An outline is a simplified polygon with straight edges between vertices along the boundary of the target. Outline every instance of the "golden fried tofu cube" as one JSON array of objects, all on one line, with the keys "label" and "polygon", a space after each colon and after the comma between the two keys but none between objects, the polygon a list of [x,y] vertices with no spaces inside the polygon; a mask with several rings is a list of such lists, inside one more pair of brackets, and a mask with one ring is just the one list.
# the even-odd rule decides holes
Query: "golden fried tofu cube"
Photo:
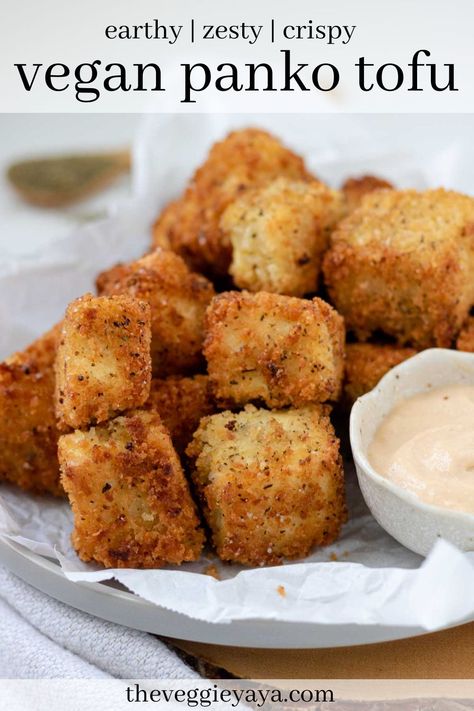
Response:
[{"label": "golden fried tofu cube", "polygon": [[204,277],[190,271],[182,259],[172,252],[158,248],[153,252],[128,265],[119,265],[101,274],[97,280],[98,293],[106,296],[125,294],[149,302],[151,311],[151,348],[153,372],[155,376],[163,377],[167,375],[189,373],[194,372],[203,365],[202,349],[203,337],[203,325],[206,308],[215,293],[212,284]]},{"label": "golden fried tofu cube", "polygon": [[381,189],[393,189],[394,185],[384,179],[370,175],[367,175],[355,178],[348,178],[343,184],[341,189],[344,196],[346,211],[351,212],[358,207],[366,195]]},{"label": "golden fried tofu cube", "polygon": [[280,178],[262,187],[250,190],[226,209],[221,220],[221,226],[224,236],[229,239],[232,246],[232,260],[230,271],[237,286],[253,292],[264,291],[288,295],[300,296],[317,290],[322,256],[328,245],[330,230],[343,215],[343,203],[341,194],[316,181],[297,181]]},{"label": "golden fried tofu cube", "polygon": [[149,399],[144,407],[157,412],[170,433],[175,448],[179,455],[183,456],[188,445],[202,418],[216,412],[216,407],[210,393],[208,376],[203,375],[198,375],[191,377],[171,376],[165,379],[152,379]]},{"label": "golden fried tofu cube", "polygon": [[324,258],[325,281],[332,301],[345,320],[348,329],[354,332],[358,340],[364,341],[377,330],[394,337],[399,344],[422,348],[432,346],[450,346],[465,319],[474,300],[474,198],[440,189],[422,192],[389,190],[372,193],[363,198],[361,205],[338,225],[331,237],[332,245]]},{"label": "golden fried tofu cube", "polygon": [[305,557],[315,545],[326,545],[337,539],[346,516],[343,472],[338,440],[328,417],[329,407],[320,405],[277,411],[268,411],[249,405],[237,414],[227,411],[204,418],[187,450],[188,455],[194,459],[193,479],[202,503],[205,517],[211,531],[213,541],[220,559],[251,565],[277,564],[284,558]]},{"label": "golden fried tofu cube", "polygon": [[459,333],[457,340],[456,345],[457,350],[469,352],[474,352],[474,316],[469,316],[463,327]]},{"label": "golden fried tofu cube", "polygon": [[71,303],[67,308],[56,359],[56,412],[60,429],[78,428],[105,421],[120,412],[143,404],[149,396],[151,376],[151,360],[150,349],[151,333],[149,304],[126,295],[107,297],[97,297],[87,294]]},{"label": "golden fried tofu cube", "polygon": [[74,516],[73,545],[83,561],[95,561],[107,567],[156,568],[168,563],[177,564],[199,558],[203,543],[203,535],[188,485],[168,432],[157,413],[136,410],[87,431],[78,430],[60,437],[58,449],[62,482],[70,501]]},{"label": "golden fried tofu cube", "polygon": [[392,368],[416,354],[417,350],[410,348],[403,348],[390,344],[354,343],[346,346],[345,378],[343,388],[343,401],[346,406],[350,406],[360,397],[374,388],[385,374]]},{"label": "golden fried tofu cube", "polygon": [[54,401],[55,382],[54,373],[54,363],[60,327],[56,327],[35,341],[26,349],[13,355],[0,365],[0,479],[10,482],[35,493],[50,493],[56,496],[65,496],[59,480],[59,467],[57,455],[57,442],[59,435],[56,424]]},{"label": "golden fried tofu cube", "polygon": [[213,392],[221,404],[231,405],[262,401],[271,407],[298,406],[309,403],[337,399],[341,391],[344,363],[344,346],[345,336],[343,320],[333,308],[319,298],[308,300],[262,292],[255,294],[244,292],[229,292],[218,295],[211,303],[207,312],[207,332],[204,351],[208,364],[208,371]]},{"label": "golden fried tofu cube", "polygon": [[155,245],[169,247],[181,255],[192,268],[201,272],[221,276],[227,273],[231,257],[231,244],[220,228],[220,219],[226,207],[249,188],[263,185],[280,176],[295,180],[311,179],[302,159],[284,146],[279,140],[267,132],[252,127],[230,133],[225,139],[213,145],[207,159],[194,175],[183,196],[169,205],[158,218],[153,229],[153,241]]}]

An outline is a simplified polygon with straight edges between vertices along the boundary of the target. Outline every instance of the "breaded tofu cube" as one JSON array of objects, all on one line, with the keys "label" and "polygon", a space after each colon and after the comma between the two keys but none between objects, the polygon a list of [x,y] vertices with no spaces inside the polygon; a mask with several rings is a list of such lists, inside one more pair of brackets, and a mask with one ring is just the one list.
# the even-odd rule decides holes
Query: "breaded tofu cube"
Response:
[{"label": "breaded tofu cube", "polygon": [[324,276],[331,300],[345,319],[347,328],[355,333],[358,341],[365,341],[373,333],[379,331],[394,337],[399,344],[421,348],[433,346],[450,347],[474,302],[474,198],[441,189],[422,192],[389,190],[372,193],[363,198],[361,205],[338,225],[331,237],[332,245],[324,258]]},{"label": "breaded tofu cube", "polygon": [[157,413],[137,410],[86,431],[77,431],[60,437],[58,449],[62,482],[70,501],[74,516],[73,545],[83,561],[95,561],[107,567],[156,568],[168,563],[176,564],[197,559],[202,549],[204,539],[194,504],[177,455],[172,445],[169,434]]},{"label": "breaded tofu cube", "polygon": [[59,480],[59,467],[57,455],[57,442],[59,435],[56,424],[54,401],[54,365],[57,344],[61,326],[56,326],[21,352],[16,353],[0,365],[0,480],[8,481],[34,493],[50,493],[56,496],[65,496]]},{"label": "breaded tofu cube", "polygon": [[210,393],[208,377],[204,375],[198,375],[191,377],[171,376],[165,379],[152,379],[149,399],[144,407],[156,411],[169,431],[175,448],[179,455],[183,456],[186,448],[199,425],[200,420],[204,417],[214,413],[216,408]]},{"label": "breaded tofu cube", "polygon": [[343,184],[341,189],[344,197],[346,210],[349,213],[359,206],[365,196],[370,193],[383,189],[394,189],[393,184],[384,179],[371,175],[359,176],[361,177],[348,178]]},{"label": "breaded tofu cube", "polygon": [[220,219],[227,206],[249,188],[263,185],[280,176],[295,180],[311,179],[302,159],[283,145],[278,139],[263,130],[248,128],[230,133],[225,139],[213,145],[205,162],[196,172],[183,196],[169,205],[159,217],[153,228],[153,240],[155,245],[169,247],[182,256],[193,270],[216,276],[227,274],[231,258],[231,248],[229,240],[220,229]]},{"label": "breaded tofu cube", "polygon": [[344,346],[345,336],[343,320],[333,308],[319,298],[308,300],[262,292],[255,294],[244,292],[228,292],[215,297],[208,309],[206,319],[207,324],[204,350],[212,389],[220,404],[231,406],[261,400],[270,407],[297,406],[313,402],[337,400],[341,389],[344,364]]},{"label": "breaded tofu cube", "polygon": [[279,178],[265,186],[248,191],[226,209],[220,222],[224,237],[232,244],[232,260],[230,271],[237,286],[253,292],[262,291],[297,296],[317,291],[322,256],[328,245],[329,231],[343,215],[343,203],[341,194],[316,181],[296,181],[285,178]]},{"label": "breaded tofu cube", "polygon": [[149,304],[126,295],[107,297],[97,297],[87,294],[71,303],[67,308],[56,359],[56,413],[60,429],[79,428],[105,421],[122,411],[142,405],[149,396],[151,376],[151,360],[150,349],[151,333]]},{"label": "breaded tofu cube", "polygon": [[470,316],[464,324],[459,334],[457,339],[456,346],[457,350],[469,352],[474,352],[474,316]]},{"label": "breaded tofu cube", "polygon": [[315,545],[326,545],[337,539],[346,516],[343,472],[338,440],[328,417],[329,407],[320,405],[281,411],[268,411],[249,405],[237,414],[227,411],[204,418],[186,452],[194,459],[193,479],[198,492],[217,553],[221,559],[249,565],[277,564],[284,558],[305,557]]},{"label": "breaded tofu cube", "polygon": [[172,252],[158,248],[153,252],[130,264],[117,266],[100,274],[97,280],[97,287],[100,294],[109,296],[113,295],[126,294],[148,302],[151,310],[151,348],[153,372],[155,376],[162,377],[172,374],[193,373],[203,365],[202,349],[204,316],[206,308],[215,293],[212,284],[204,277],[190,271],[184,261],[177,255]]},{"label": "breaded tofu cube", "polygon": [[343,388],[343,401],[345,406],[351,406],[360,397],[373,389],[384,375],[392,368],[416,354],[417,350],[410,348],[402,348],[391,344],[353,343],[346,346],[345,378]]}]

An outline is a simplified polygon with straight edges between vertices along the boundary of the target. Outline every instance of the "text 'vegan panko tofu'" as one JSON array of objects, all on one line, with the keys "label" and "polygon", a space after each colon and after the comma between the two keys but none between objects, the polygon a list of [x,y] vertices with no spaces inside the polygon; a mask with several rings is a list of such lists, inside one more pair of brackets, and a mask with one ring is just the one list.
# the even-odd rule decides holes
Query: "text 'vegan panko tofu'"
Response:
[{"label": "text 'vegan panko tofu'", "polygon": [[56,326],[35,341],[23,351],[16,353],[0,364],[0,480],[5,480],[17,485],[26,490],[41,494],[50,493],[56,496],[63,496],[64,492],[59,480],[59,467],[57,455],[57,442],[59,435],[56,424],[55,409],[55,387],[54,364],[61,326]]},{"label": "text 'vegan panko tofu'", "polygon": [[433,346],[450,347],[474,301],[474,198],[440,189],[422,192],[385,190],[366,195],[358,208],[339,224],[331,236],[332,246],[323,259],[325,280],[332,301],[345,319],[347,328],[355,332],[357,339],[363,341],[376,331],[381,331],[395,338],[399,344],[421,348]]},{"label": "text 'vegan panko tofu'", "polygon": [[155,412],[132,411],[105,424],[96,426],[87,431],[77,431],[60,437],[58,448],[62,482],[70,500],[74,516],[73,545],[83,561],[97,561],[107,567],[157,568],[166,563],[178,564],[185,561],[196,560],[200,555],[204,539],[194,504],[177,455],[172,445],[170,435]]},{"label": "text 'vegan panko tofu'", "polygon": [[206,308],[215,293],[212,284],[203,276],[190,271],[184,261],[177,255],[172,252],[158,248],[153,252],[130,264],[116,266],[100,274],[97,280],[98,292],[102,295],[113,295],[126,294],[149,303],[151,311],[151,347],[153,374],[161,378],[173,374],[184,374],[196,372],[202,364],[203,325]]},{"label": "text 'vegan panko tofu'", "polygon": [[268,411],[249,405],[237,414],[227,411],[204,418],[186,452],[194,459],[193,479],[202,503],[205,517],[211,531],[213,541],[220,559],[250,565],[278,564],[284,558],[305,557],[315,545],[326,545],[335,540],[346,517],[343,473],[338,441],[329,419],[327,406],[317,405],[283,411]]},{"label": "text 'vegan panko tofu'", "polygon": [[232,132],[221,141],[213,145],[204,163],[198,168],[184,194],[165,208],[155,223],[153,230],[154,245],[169,248],[181,255],[190,266],[197,271],[217,276],[226,275],[231,259],[231,244],[220,228],[220,219],[225,209],[249,188],[263,185],[282,175],[299,181],[312,178],[305,167],[303,159],[284,146],[278,139],[267,132],[256,128],[248,128]]},{"label": "text 'vegan panko tofu'", "polygon": [[248,191],[242,197],[227,208],[221,219],[221,228],[232,244],[232,262],[229,270],[238,287],[254,292],[262,291],[297,296],[317,291],[322,256],[328,245],[330,230],[343,215],[342,195],[317,181],[294,181],[284,178],[280,178],[263,187]]},{"label": "text 'vegan panko tofu'", "polygon": [[105,421],[120,412],[143,404],[149,396],[151,377],[150,330],[150,306],[129,296],[96,297],[88,294],[70,303],[66,311],[56,361],[56,412],[60,428],[78,428]]},{"label": "text 'vegan panko tofu'", "polygon": [[341,389],[344,365],[344,344],[345,336],[343,320],[333,308],[319,298],[308,300],[262,292],[255,294],[244,292],[227,292],[215,297],[208,309],[206,319],[206,337],[204,351],[207,360],[210,383],[219,402],[230,406],[261,400],[271,407],[295,406],[338,399]]}]

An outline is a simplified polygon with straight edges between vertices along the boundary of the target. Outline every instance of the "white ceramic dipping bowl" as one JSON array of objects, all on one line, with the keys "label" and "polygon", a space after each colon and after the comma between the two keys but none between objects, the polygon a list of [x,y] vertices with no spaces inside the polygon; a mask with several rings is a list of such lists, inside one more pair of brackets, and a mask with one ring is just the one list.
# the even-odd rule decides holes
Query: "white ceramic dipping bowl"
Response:
[{"label": "white ceramic dipping bowl", "polygon": [[352,408],[350,420],[350,440],[360,487],[366,502],[374,517],[383,528],[408,549],[425,556],[429,553],[437,539],[441,537],[465,551],[474,551],[474,514],[453,511],[422,502],[416,495],[378,474],[368,461],[367,453],[369,446],[380,423],[398,402],[413,395],[438,387],[457,384],[474,384],[474,354],[441,349],[429,349],[418,354],[397,366],[387,373],[373,390],[357,400]]}]

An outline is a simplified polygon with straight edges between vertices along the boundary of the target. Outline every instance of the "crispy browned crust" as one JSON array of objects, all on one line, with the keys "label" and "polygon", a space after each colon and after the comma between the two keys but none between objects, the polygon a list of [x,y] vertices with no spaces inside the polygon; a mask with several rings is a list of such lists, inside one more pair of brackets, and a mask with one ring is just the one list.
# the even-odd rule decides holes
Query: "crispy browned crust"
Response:
[{"label": "crispy browned crust", "polygon": [[417,353],[416,349],[399,347],[389,344],[355,343],[346,345],[345,377],[343,389],[343,404],[349,407],[360,397],[374,388],[380,380],[389,370]]},{"label": "crispy browned crust", "polygon": [[215,412],[216,407],[210,393],[208,377],[204,375],[197,375],[193,377],[186,377],[172,376],[165,379],[152,379],[150,397],[144,407],[158,412],[164,424],[170,432],[173,443],[179,455],[184,455],[185,450],[198,426],[201,419]]},{"label": "crispy browned crust", "polygon": [[9,364],[15,363],[27,366],[34,363],[36,368],[50,368],[54,365],[57,349],[60,340],[62,325],[61,321],[35,340],[28,346],[24,350],[16,352],[4,360]]},{"label": "crispy browned crust", "polygon": [[332,307],[320,299],[307,300],[267,293],[227,292],[215,297],[208,309],[206,319],[206,338],[204,348],[211,385],[220,404],[237,405],[261,400],[271,407],[295,406],[338,399],[341,388],[344,364],[344,344],[345,336],[343,320]]},{"label": "crispy browned crust", "polygon": [[296,296],[300,296],[317,290],[322,256],[328,245],[330,230],[343,215],[343,203],[341,194],[316,181],[297,181],[286,178],[279,178],[267,185],[249,190],[225,210],[220,223],[224,235],[232,245],[232,260],[230,271],[237,286],[253,292],[264,291]]},{"label": "crispy browned crust", "polygon": [[474,352],[474,316],[470,316],[464,324],[459,334],[457,339],[456,346],[457,350],[469,352]]},{"label": "crispy browned crust", "polygon": [[97,279],[98,293],[106,295],[126,294],[148,302],[151,310],[151,347],[153,374],[160,377],[172,374],[192,373],[203,366],[202,350],[204,317],[206,308],[215,293],[212,284],[204,277],[190,271],[184,261],[173,252],[157,248],[155,251],[136,261],[126,265],[119,265],[101,273]]},{"label": "crispy browned crust", "polygon": [[387,190],[366,195],[359,207],[338,225],[332,236],[332,245],[322,261],[325,280],[331,299],[344,318],[348,329],[354,331],[359,341],[364,341],[378,329],[394,337],[400,345],[409,345],[419,348],[434,346],[450,347],[474,300],[474,283],[472,276],[474,265],[474,199],[457,193],[438,190],[424,192]]},{"label": "crispy browned crust", "polygon": [[383,189],[394,189],[393,184],[386,180],[373,175],[364,175],[364,176],[349,178],[344,182],[341,189],[344,196],[346,209],[348,213],[352,211],[359,206],[365,196],[370,193]]},{"label": "crispy browned crust", "polygon": [[56,496],[65,496],[59,481],[59,468],[57,454],[57,442],[59,435],[57,431],[54,404],[54,362],[60,330],[60,324],[34,342],[22,352],[16,353],[0,365],[0,479],[8,481],[34,493],[50,493]]},{"label": "crispy browned crust", "polygon": [[213,541],[220,559],[250,565],[275,565],[285,558],[305,557],[315,545],[325,545],[337,539],[342,524],[346,519],[343,472],[338,442],[328,416],[329,407],[314,405],[300,409],[281,411],[259,410],[250,405],[236,415],[228,411],[204,418],[187,452],[195,461],[193,478],[201,499],[205,517],[212,532]]},{"label": "crispy browned crust", "polygon": [[78,431],[62,436],[59,441],[59,454],[62,481],[72,506],[74,516],[73,545],[83,561],[95,561],[109,567],[157,568],[167,563],[177,564],[199,558],[204,539],[194,504],[177,455],[173,448],[169,434],[156,412],[132,411],[126,415],[86,431]]},{"label": "crispy browned crust", "polygon": [[151,340],[150,309],[149,304],[126,295],[107,297],[94,297],[89,293],[69,304],[66,311],[56,361],[56,411],[59,429],[78,428],[105,421],[119,412],[142,405],[149,396],[151,373],[150,344]]},{"label": "crispy browned crust", "polygon": [[301,158],[281,144],[279,140],[265,131],[253,128],[231,132],[223,141],[214,144],[204,164],[198,169],[183,196],[169,205],[158,218],[153,229],[153,241],[155,245],[169,246],[184,258],[193,269],[218,276],[226,274],[230,263],[231,251],[229,240],[222,234],[219,224],[222,213],[228,205],[250,187],[263,185],[279,176],[285,176],[291,179],[302,180],[311,178]]}]

